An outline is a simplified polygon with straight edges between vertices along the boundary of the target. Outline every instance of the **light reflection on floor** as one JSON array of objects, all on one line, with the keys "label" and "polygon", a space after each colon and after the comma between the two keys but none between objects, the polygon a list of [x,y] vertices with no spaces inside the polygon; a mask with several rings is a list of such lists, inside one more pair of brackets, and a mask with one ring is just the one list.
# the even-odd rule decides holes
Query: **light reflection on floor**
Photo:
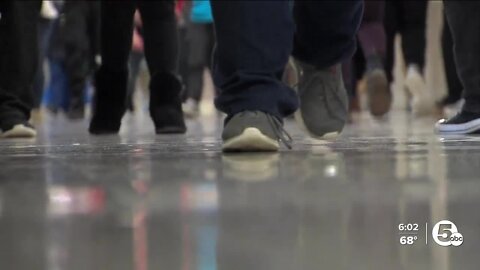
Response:
[{"label": "light reflection on floor", "polygon": [[[62,118],[47,118],[40,128],[40,137],[35,140],[0,140],[0,269],[103,269],[178,269],[187,270],[286,269],[338,269],[401,270],[405,269],[476,270],[480,219],[480,186],[478,173],[480,161],[480,138],[473,136],[438,137],[432,133],[433,119],[414,119],[404,113],[396,112],[382,122],[363,115],[347,128],[339,141],[331,143],[314,141],[305,137],[291,121],[286,124],[295,139],[294,150],[271,154],[221,154],[219,138],[221,120],[214,117],[195,122],[189,121],[189,133],[184,136],[153,136],[153,126],[145,116],[126,117],[120,136],[92,137],[85,132],[86,122],[68,123]],[[444,248],[435,245],[428,231],[429,243],[425,245],[425,222],[431,229],[436,222],[447,218],[457,225],[465,239],[463,246]],[[400,246],[398,223],[418,223],[421,227],[416,244],[410,246]]]}]

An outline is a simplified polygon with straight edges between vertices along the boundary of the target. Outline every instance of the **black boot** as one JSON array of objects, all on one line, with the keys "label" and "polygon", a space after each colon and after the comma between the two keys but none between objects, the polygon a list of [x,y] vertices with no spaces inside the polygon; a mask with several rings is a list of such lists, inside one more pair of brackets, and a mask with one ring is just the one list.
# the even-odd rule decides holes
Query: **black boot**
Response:
[{"label": "black boot", "polygon": [[186,129],[181,104],[181,94],[182,86],[180,81],[177,77],[170,73],[160,72],[152,76],[150,84],[150,114],[155,126],[155,130],[157,134],[172,134],[185,133]]},{"label": "black boot", "polygon": [[126,99],[127,87],[128,71],[114,71],[108,70],[102,67],[97,71],[95,78],[95,84],[96,88],[95,95],[93,102],[92,117],[90,124],[89,131],[92,134],[117,134],[120,128],[121,121],[126,109]]}]

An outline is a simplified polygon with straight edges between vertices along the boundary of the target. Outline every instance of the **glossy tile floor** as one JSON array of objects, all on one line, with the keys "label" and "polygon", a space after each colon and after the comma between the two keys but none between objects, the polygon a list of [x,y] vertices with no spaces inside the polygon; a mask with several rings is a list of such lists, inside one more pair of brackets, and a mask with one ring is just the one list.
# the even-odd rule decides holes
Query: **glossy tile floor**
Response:
[{"label": "glossy tile floor", "polygon": [[[126,117],[120,136],[92,137],[86,134],[86,122],[69,123],[61,117],[46,119],[36,140],[0,140],[0,269],[4,270],[120,270],[124,269],[147,270],[159,269],[176,270],[295,270],[299,269],[394,270],[413,269],[458,270],[478,270],[480,237],[480,138],[471,136],[439,137],[432,133],[433,119],[415,120],[405,113],[395,112],[385,121],[374,121],[364,114],[349,126],[341,139],[333,143],[316,142],[306,138],[296,128],[295,123],[286,123],[295,140],[294,149],[274,154],[221,154],[219,138],[220,120],[211,118],[189,123],[189,133],[185,136],[154,136],[151,122],[145,117]],[[432,239],[432,228],[439,220],[447,219],[455,223],[465,240],[462,246],[440,247]],[[418,228],[412,245],[400,245],[400,237],[409,235],[398,230],[401,224],[416,223]]]}]

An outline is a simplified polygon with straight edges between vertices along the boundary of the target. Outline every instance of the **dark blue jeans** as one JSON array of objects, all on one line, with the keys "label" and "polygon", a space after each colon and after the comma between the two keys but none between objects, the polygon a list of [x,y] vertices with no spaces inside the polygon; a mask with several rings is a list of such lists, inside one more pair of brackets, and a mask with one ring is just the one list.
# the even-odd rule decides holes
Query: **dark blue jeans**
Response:
[{"label": "dark blue jeans", "polygon": [[246,110],[260,110],[281,118],[294,112],[298,106],[297,95],[280,81],[289,55],[320,68],[330,67],[352,56],[356,48],[355,37],[362,15],[363,1],[295,1],[293,8],[290,1],[219,1],[211,1],[217,38],[213,69],[215,86],[220,89],[220,94],[215,102],[218,109],[230,115]]}]

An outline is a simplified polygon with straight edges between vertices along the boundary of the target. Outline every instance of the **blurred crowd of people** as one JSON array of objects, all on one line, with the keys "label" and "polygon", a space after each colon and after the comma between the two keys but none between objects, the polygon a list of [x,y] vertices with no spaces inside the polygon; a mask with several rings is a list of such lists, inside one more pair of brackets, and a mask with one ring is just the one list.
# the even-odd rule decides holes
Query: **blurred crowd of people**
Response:
[{"label": "blurred crowd of people", "polygon": [[[3,137],[34,137],[36,132],[30,121],[32,112],[44,107],[51,114],[63,113],[71,120],[84,119],[86,106],[91,106],[90,134],[118,133],[125,111],[143,111],[147,107],[135,102],[135,92],[139,87],[148,97],[148,109],[157,133],[186,133],[184,117],[197,118],[200,114],[200,106],[204,85],[205,71],[211,68],[216,39],[215,34],[214,17],[209,0],[147,1],[83,1],[79,0],[37,1],[23,1],[3,0],[0,4],[0,127]],[[341,69],[348,95],[350,114],[360,110],[359,92],[366,93],[368,110],[375,117],[382,117],[390,111],[393,98],[392,87],[395,56],[395,36],[400,35],[405,67],[405,88],[409,95],[409,106],[414,116],[430,115],[462,102],[462,85],[456,72],[453,50],[453,39],[446,19],[441,40],[448,88],[447,95],[438,102],[427,92],[424,73],[425,65],[427,1],[364,1],[363,16],[356,35],[357,49],[353,56],[343,61]],[[293,84],[296,68],[290,60],[283,77],[285,82]],[[149,82],[141,84],[137,82],[145,67],[149,70]],[[232,47],[233,52],[239,48]]]}]

